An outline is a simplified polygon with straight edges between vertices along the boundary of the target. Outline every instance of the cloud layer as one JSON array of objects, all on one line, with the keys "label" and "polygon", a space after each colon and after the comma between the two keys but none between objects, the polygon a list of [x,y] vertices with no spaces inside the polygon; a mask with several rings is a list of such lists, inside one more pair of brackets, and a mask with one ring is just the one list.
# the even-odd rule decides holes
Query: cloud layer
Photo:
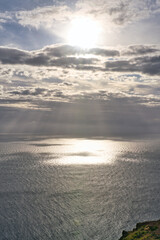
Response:
[{"label": "cloud layer", "polygon": [[[0,8],[0,123],[0,132],[25,132],[29,133],[79,136],[132,137],[139,137],[159,134],[160,90],[159,84],[160,70],[160,48],[159,43],[160,39],[159,24],[160,0],[144,0],[103,0],[53,1],[49,0],[43,1],[28,1],[20,4],[18,0],[14,0],[14,7],[11,0],[6,2],[2,1]],[[96,47],[88,49],[83,49],[67,44],[67,34],[71,26],[71,21],[78,16],[88,17],[101,25],[102,29],[100,39]]]},{"label": "cloud layer", "polygon": [[87,50],[86,51],[78,48],[66,45],[60,46],[51,46],[35,51],[27,51],[16,49],[0,47],[0,60],[1,64],[18,64],[34,66],[55,67],[76,69],[79,70],[104,71],[109,72],[131,72],[129,73],[137,72],[145,74],[154,75],[160,75],[160,50],[158,46],[144,46],[140,45],[136,46],[130,46],[125,50],[94,48]]},{"label": "cloud layer", "polygon": [[[61,38],[61,42],[67,41],[66,37],[72,21],[76,16],[85,16],[97,21],[100,23],[103,29],[103,34],[99,43],[108,43],[112,44],[112,40],[115,40],[117,35],[118,35],[116,42],[124,42],[123,38],[123,34],[125,35],[125,39],[132,39],[132,36],[136,41],[135,34],[135,27],[137,30],[138,36],[142,30],[145,36],[141,36],[139,40],[141,43],[141,40],[145,41],[145,37],[148,37],[147,31],[153,31],[156,38],[158,28],[156,28],[157,22],[159,23],[158,15],[160,11],[160,5],[159,1],[147,0],[140,1],[138,0],[107,0],[109,1],[101,0],[97,1],[95,0],[91,1],[87,0],[81,0],[77,1],[71,1],[70,5],[66,1],[53,3],[46,1],[38,5],[38,0],[37,3],[37,8],[35,3],[30,4],[30,9],[26,8],[16,10],[0,11],[0,19],[1,29],[5,29],[0,33],[6,37],[7,32],[13,44],[13,38],[9,32],[14,30],[18,35],[18,30],[22,29],[23,34],[26,31],[30,39],[39,32],[41,36],[37,41],[40,45],[40,39],[43,38],[47,45],[47,37],[49,38],[53,37],[53,42],[58,42]],[[154,27],[150,27],[147,23],[148,19],[153,22]],[[122,29],[126,29],[127,32],[121,33]],[[24,38],[20,40],[24,43]],[[31,48],[34,46],[25,46]],[[143,27],[140,26],[142,22]],[[12,26],[12,29],[8,26]],[[45,41],[45,36],[47,36]],[[18,9],[17,5],[16,9]]]}]

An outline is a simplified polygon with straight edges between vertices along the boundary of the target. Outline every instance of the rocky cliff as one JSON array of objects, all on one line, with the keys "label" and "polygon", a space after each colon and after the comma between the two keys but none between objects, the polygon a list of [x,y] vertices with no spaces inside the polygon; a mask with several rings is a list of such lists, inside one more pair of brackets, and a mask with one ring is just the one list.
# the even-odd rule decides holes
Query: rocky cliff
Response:
[{"label": "rocky cliff", "polygon": [[136,240],[134,239],[143,240],[155,240],[160,239],[160,220],[156,221],[154,221],[139,223],[136,226],[136,228],[129,232],[125,231],[122,232],[122,237],[118,240]]}]

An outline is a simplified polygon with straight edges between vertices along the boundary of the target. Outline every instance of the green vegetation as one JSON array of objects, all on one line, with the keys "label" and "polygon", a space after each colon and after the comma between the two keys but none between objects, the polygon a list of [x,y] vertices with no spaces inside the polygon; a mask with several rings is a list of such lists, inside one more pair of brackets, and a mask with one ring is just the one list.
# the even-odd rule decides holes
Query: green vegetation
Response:
[{"label": "green vegetation", "polygon": [[119,239],[122,240],[136,240],[134,239],[141,240],[156,240],[160,239],[160,220],[158,221],[149,222],[141,223],[137,224],[136,229],[132,230],[134,231],[128,231],[130,232],[123,231],[123,236]]}]

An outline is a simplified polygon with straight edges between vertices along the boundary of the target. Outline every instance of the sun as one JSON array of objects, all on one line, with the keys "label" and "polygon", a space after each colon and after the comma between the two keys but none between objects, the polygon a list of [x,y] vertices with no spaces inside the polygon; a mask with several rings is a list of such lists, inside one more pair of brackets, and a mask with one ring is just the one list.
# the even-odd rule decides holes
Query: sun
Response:
[{"label": "sun", "polygon": [[68,42],[70,45],[77,46],[83,48],[90,48],[95,47],[96,44],[98,40],[101,30],[101,28],[98,22],[90,18],[86,17],[78,17],[74,19],[73,19],[71,23],[70,29],[68,35]]}]

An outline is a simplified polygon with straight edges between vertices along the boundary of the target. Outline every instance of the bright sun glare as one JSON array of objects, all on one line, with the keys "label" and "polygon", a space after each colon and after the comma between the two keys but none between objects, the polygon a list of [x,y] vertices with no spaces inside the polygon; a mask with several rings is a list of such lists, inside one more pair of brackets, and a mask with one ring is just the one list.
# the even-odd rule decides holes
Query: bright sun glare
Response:
[{"label": "bright sun glare", "polygon": [[77,46],[83,48],[91,48],[95,46],[98,40],[99,34],[100,36],[101,28],[97,21],[91,19],[87,17],[77,17],[79,18],[75,18],[71,23],[71,25],[68,36],[68,42],[70,45]]}]

